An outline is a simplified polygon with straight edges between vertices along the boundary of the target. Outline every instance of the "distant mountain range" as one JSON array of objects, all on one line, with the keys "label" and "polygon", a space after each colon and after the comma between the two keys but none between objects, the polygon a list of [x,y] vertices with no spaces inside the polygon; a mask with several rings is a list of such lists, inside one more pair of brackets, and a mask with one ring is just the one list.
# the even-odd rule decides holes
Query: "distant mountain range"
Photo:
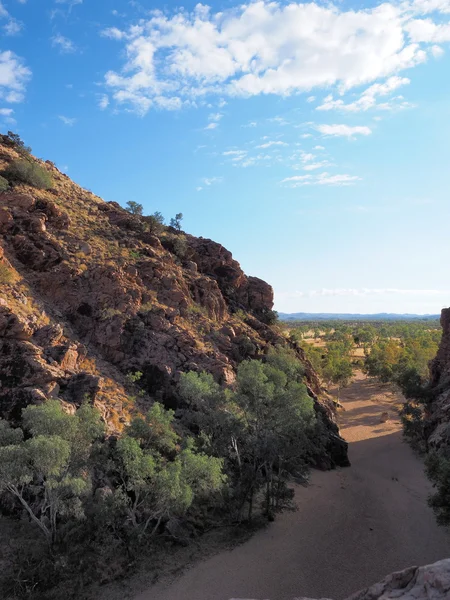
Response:
[{"label": "distant mountain range", "polygon": [[308,321],[333,320],[341,320],[367,321],[369,320],[378,321],[413,320],[430,320],[439,319],[440,315],[434,314],[436,315],[426,314],[427,315],[411,314],[381,313],[373,314],[319,313],[281,313],[280,311],[279,316],[280,320],[287,321],[295,320]]}]

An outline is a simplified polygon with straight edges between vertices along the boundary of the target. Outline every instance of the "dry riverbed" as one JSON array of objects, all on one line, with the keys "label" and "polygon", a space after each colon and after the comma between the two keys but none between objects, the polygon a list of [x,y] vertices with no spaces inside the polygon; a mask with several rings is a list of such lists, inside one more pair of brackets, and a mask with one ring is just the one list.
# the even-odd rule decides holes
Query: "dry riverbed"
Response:
[{"label": "dry riverbed", "polygon": [[402,401],[391,388],[357,374],[354,381],[340,396],[344,408],[340,414],[341,433],[349,442],[352,467],[331,472],[313,472],[309,488],[299,487],[296,491],[298,511],[281,515],[273,524],[258,532],[246,543],[202,561],[180,576],[160,582],[136,596],[134,600],[216,600],[249,599],[291,600],[297,596],[328,597],[340,600],[358,589],[374,582],[390,572],[407,566],[432,562],[450,555],[450,534],[437,526],[426,501],[430,486],[423,473],[423,464],[402,440],[401,427],[395,407]]}]

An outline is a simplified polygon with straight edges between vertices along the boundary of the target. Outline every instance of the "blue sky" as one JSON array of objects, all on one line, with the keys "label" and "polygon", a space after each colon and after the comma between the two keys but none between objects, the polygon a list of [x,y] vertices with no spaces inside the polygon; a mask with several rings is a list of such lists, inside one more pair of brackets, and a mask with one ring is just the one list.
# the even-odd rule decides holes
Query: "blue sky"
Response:
[{"label": "blue sky", "polygon": [[16,130],[40,157],[51,159],[77,182],[105,198],[125,204],[130,199],[144,204],[146,214],[159,210],[168,218],[182,211],[185,231],[214,239],[230,249],[248,274],[259,276],[274,285],[277,309],[284,312],[404,312],[433,313],[450,304],[450,285],[445,274],[450,260],[449,211],[450,151],[450,0],[408,0],[379,4],[375,2],[303,3],[276,2],[183,4],[120,0],[0,0],[0,130]]}]

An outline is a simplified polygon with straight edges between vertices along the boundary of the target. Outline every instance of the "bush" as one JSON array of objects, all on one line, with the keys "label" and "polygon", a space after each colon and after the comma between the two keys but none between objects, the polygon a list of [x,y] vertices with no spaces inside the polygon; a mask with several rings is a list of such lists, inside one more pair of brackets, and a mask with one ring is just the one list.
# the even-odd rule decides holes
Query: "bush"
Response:
[{"label": "bush", "polygon": [[143,221],[147,224],[149,233],[154,235],[158,235],[162,233],[165,229],[164,218],[162,214],[158,211],[153,214],[148,216],[143,217]]},{"label": "bush", "polygon": [[0,193],[6,191],[9,187],[9,181],[0,175]]},{"label": "bush", "polygon": [[0,263],[0,284],[5,284],[3,285],[14,283],[16,278],[15,277],[14,271],[9,267],[6,264]]},{"label": "bush", "polygon": [[404,435],[408,440],[412,447],[420,452],[424,452],[426,448],[423,417],[424,413],[424,406],[418,401],[411,400],[406,402],[400,412]]},{"label": "bush", "polygon": [[12,162],[6,170],[5,174],[9,181],[21,182],[30,185],[39,189],[51,189],[53,184],[50,174],[42,167],[36,163],[26,159],[20,159]]},{"label": "bush", "polygon": [[138,216],[142,216],[143,210],[143,205],[138,203],[134,201],[128,201],[126,204],[126,210],[132,214]]},{"label": "bush", "polygon": [[435,491],[428,499],[428,503],[435,513],[437,521],[440,525],[446,526],[450,525],[450,459],[441,456],[436,452],[432,452],[427,457],[425,462],[427,475],[433,483]]}]

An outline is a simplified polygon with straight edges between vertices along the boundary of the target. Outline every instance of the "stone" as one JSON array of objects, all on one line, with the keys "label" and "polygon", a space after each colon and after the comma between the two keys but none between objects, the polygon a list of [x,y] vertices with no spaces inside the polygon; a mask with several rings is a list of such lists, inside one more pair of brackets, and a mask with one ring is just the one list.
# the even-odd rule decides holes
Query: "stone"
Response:
[{"label": "stone", "polygon": [[449,600],[450,596],[450,559],[445,559],[433,564],[420,567],[411,567],[401,571],[389,575],[382,581],[352,595],[346,600]]}]

